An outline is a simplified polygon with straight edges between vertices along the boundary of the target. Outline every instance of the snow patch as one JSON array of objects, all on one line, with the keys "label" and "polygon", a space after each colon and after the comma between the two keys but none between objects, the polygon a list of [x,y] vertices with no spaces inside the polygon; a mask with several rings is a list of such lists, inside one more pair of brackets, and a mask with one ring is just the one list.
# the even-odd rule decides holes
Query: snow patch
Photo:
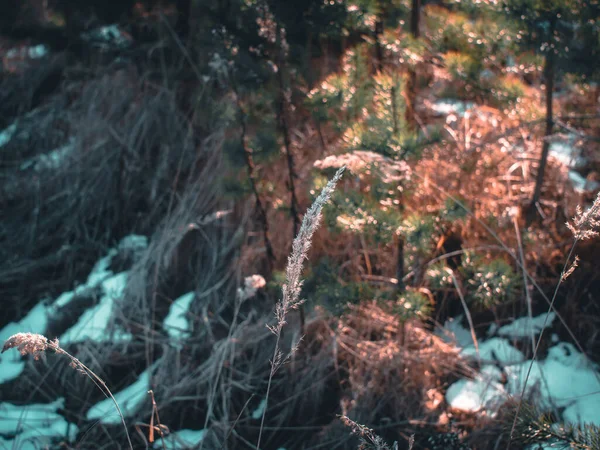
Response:
[{"label": "snow patch", "polygon": [[589,180],[585,178],[578,172],[574,170],[569,170],[568,177],[576,192],[581,193],[594,192],[600,189],[600,182],[593,180]]},{"label": "snow patch", "polygon": [[556,315],[553,311],[547,314],[543,314],[533,318],[527,317],[520,318],[507,325],[503,326],[498,330],[498,334],[501,336],[516,338],[530,338],[532,334],[539,334],[544,327],[544,323],[546,320],[546,316],[548,317],[546,327],[550,327],[555,319]]},{"label": "snow patch", "polygon": [[23,361],[17,350],[13,351],[7,352],[0,356],[0,366],[3,368],[0,372],[0,384],[10,381],[17,378],[21,375],[25,368],[25,361]]},{"label": "snow patch", "polygon": [[95,265],[88,277],[86,284],[86,288],[93,288],[97,286],[102,282],[114,274],[109,269],[112,259],[118,253],[114,250],[111,250],[107,256],[99,260]]},{"label": "snow patch", "polygon": [[[504,366],[506,366],[519,363],[525,360],[524,354],[520,351],[512,346],[509,341],[503,338],[492,338],[488,340],[479,342],[479,357],[483,363],[490,363],[497,362]],[[472,345],[462,350],[461,355],[467,357],[477,358],[477,351],[474,345]]]},{"label": "snow patch", "polygon": [[[520,396],[531,364],[531,370],[527,383],[525,395],[533,394],[542,409],[564,408],[562,419],[569,422],[600,424],[598,413],[600,409],[600,378],[596,366],[590,363],[571,343],[560,343],[550,348],[545,361],[536,361],[524,360],[523,354],[509,345],[507,339],[493,338],[480,344],[481,361],[491,360],[503,367],[502,371],[494,365],[483,365],[480,373],[472,380],[462,379],[451,385],[446,392],[446,399],[452,408],[473,412],[484,410],[490,415],[494,415],[501,404],[511,396],[516,397]],[[475,354],[474,348],[469,347],[462,352],[470,356]],[[505,375],[505,384],[501,383]],[[531,325],[536,322],[527,322]]]},{"label": "snow patch", "polygon": [[25,170],[32,169],[37,172],[45,170],[54,170],[59,168],[66,158],[73,150],[74,146],[73,142],[46,153],[34,157],[24,162],[20,165],[20,170],[24,171]]},{"label": "snow patch", "polygon": [[123,272],[115,275],[109,268],[113,258],[122,250],[133,250],[137,258],[148,245],[148,240],[145,236],[135,235],[129,235],[121,240],[117,247],[109,251],[107,255],[97,262],[89,275],[86,283],[69,292],[63,294],[55,300],[51,307],[52,314],[65,306],[77,295],[81,295],[100,286],[103,295],[98,305],[84,312],[75,325],[65,332],[60,339],[61,344],[66,344],[80,342],[87,340],[98,342],[119,342],[131,340],[131,335],[123,330],[116,330],[112,335],[108,330],[114,318],[114,313],[122,298],[128,281],[128,272]]},{"label": "snow patch", "polygon": [[4,130],[0,132],[0,147],[2,147],[8,143],[13,137],[16,131],[17,127],[16,122],[4,129]]},{"label": "snow patch", "polygon": [[581,175],[577,170],[584,168],[588,163],[587,158],[583,157],[579,148],[574,145],[575,140],[579,137],[571,133],[564,141],[557,141],[551,142],[548,154],[568,169],[568,178],[575,191],[579,193],[594,192],[600,188],[600,183],[593,180],[588,180]]},{"label": "snow patch", "polygon": [[[587,162],[586,158],[582,157],[579,150],[571,144],[566,142],[555,142],[550,143],[549,149],[549,153],[552,157],[565,166],[571,168],[580,168],[585,166]],[[572,139],[568,139],[570,142]]]},{"label": "snow patch", "polygon": [[64,408],[64,398],[59,398],[54,402],[47,404],[15,405],[8,403],[0,403],[0,434],[15,436],[10,440],[0,440],[4,448],[34,449],[47,448],[53,438],[62,438],[67,437],[70,441],[74,440],[78,432],[77,427],[67,422],[56,410]]},{"label": "snow patch", "polygon": [[154,449],[162,449],[164,441],[164,447],[168,450],[178,450],[195,447],[198,444],[204,439],[206,432],[205,430],[193,430],[185,429],[173,432],[166,436],[162,441],[159,438],[154,444]]},{"label": "snow patch", "polygon": [[458,347],[463,348],[468,347],[473,345],[473,339],[470,330],[461,325],[463,315],[460,315],[455,318],[449,318],[444,324],[443,328],[438,328],[435,333],[445,341],[451,343],[455,343]]},{"label": "snow patch", "polygon": [[137,256],[148,247],[148,238],[143,235],[137,235],[133,234],[125,237],[121,240],[118,246],[119,250],[131,250],[135,252]]},{"label": "snow patch", "polygon": [[106,50],[113,48],[125,48],[131,45],[132,41],[131,36],[119,28],[118,24],[114,24],[110,25],[105,25],[82,34],[82,38],[89,42],[94,46]]},{"label": "snow patch", "polygon": [[0,341],[4,341],[14,334],[21,332],[28,332],[41,334],[45,334],[48,324],[48,319],[47,308],[42,301],[29,311],[29,312],[25,317],[18,322],[12,322],[5,326],[0,332]]},{"label": "snow patch", "polygon": [[[124,417],[130,417],[135,415],[139,410],[148,396],[148,392],[151,388],[150,383],[151,375],[158,362],[142,373],[134,383],[118,393],[114,394],[115,399],[119,405]],[[121,419],[112,400],[109,397],[93,406],[88,412],[86,416],[88,420],[98,420],[102,423],[107,424],[121,424]]]},{"label": "snow patch", "polygon": [[190,292],[178,298],[171,304],[168,315],[163,322],[163,328],[178,346],[180,341],[186,338],[190,335],[190,324],[187,315],[191,304],[195,296],[194,292]]},{"label": "snow patch", "polygon": [[263,399],[258,406],[252,413],[252,418],[255,420],[260,420],[262,416],[267,405],[266,399]]},{"label": "snow patch", "polygon": [[18,58],[22,58],[39,59],[44,57],[48,55],[49,51],[47,47],[42,44],[30,47],[26,47],[14,48],[7,51],[5,56],[9,59]]},{"label": "snow patch", "polygon": [[496,368],[492,366],[487,366],[474,380],[460,380],[451,385],[446,392],[446,399],[451,408],[466,411],[476,412],[484,409],[494,411],[506,398],[506,392],[503,385],[497,381],[499,377],[500,371]]},{"label": "snow patch", "polygon": [[127,284],[128,274],[126,271],[103,280],[101,286],[104,294],[98,305],[84,312],[75,325],[69,329],[61,336],[60,341],[62,345],[86,341],[100,342],[119,342],[128,341],[132,338],[129,333],[122,330],[115,330],[114,333],[109,333],[108,330],[113,321],[114,313],[120,302]]},{"label": "snow patch", "polygon": [[455,114],[461,117],[465,115],[467,111],[475,107],[475,103],[471,102],[467,102],[459,100],[441,99],[433,103],[432,108],[433,112],[440,116],[444,115]]},{"label": "snow patch", "polygon": [[99,286],[102,282],[115,275],[109,268],[113,258],[121,251],[125,250],[130,250],[134,251],[136,258],[140,256],[141,252],[147,248],[148,244],[148,240],[146,236],[136,235],[129,235],[122,239],[116,248],[110,249],[106,256],[97,261],[89,275],[85,284],[76,287],[73,291],[69,291],[62,294],[56,299],[52,305],[51,310],[54,314],[59,309],[65,306],[72,301],[75,296],[82,295]]},{"label": "snow patch", "polygon": [[[531,372],[527,384],[526,393],[536,392],[536,397],[539,401],[542,408],[561,407],[573,406],[593,393],[600,391],[600,383],[597,373],[582,360],[583,356],[575,351],[575,354],[558,359],[549,356],[546,360],[541,362],[535,361],[532,366]],[[520,394],[530,365],[530,360],[518,365],[506,368],[508,379],[508,390],[515,395]],[[556,347],[571,345],[563,343]]]}]

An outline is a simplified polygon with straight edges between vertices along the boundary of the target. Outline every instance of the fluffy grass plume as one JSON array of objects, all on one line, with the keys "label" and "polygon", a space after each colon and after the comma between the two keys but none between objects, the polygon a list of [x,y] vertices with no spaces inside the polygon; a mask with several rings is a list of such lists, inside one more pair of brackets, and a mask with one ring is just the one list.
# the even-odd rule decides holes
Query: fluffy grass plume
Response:
[{"label": "fluffy grass plume", "polygon": [[343,173],[345,168],[338,169],[334,176],[327,184],[304,215],[300,229],[292,244],[292,251],[289,257],[286,272],[286,281],[282,288],[282,297],[276,306],[275,313],[276,323],[272,326],[268,326],[270,330],[276,337],[276,342],[270,372],[258,439],[256,448],[260,449],[261,438],[268,405],[269,394],[274,374],[284,361],[283,355],[280,349],[280,342],[282,330],[286,322],[286,317],[288,313],[302,305],[303,301],[300,297],[302,282],[301,277],[303,265],[312,243],[312,238],[321,221],[323,207],[327,203]]}]

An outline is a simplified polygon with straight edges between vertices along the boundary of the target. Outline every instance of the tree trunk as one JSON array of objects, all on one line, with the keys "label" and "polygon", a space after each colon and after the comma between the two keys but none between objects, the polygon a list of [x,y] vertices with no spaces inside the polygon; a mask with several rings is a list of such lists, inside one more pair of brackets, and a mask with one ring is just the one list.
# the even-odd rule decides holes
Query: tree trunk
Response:
[{"label": "tree trunk", "polygon": [[[417,128],[417,124],[415,116],[415,108],[417,92],[417,75],[416,68],[410,66],[408,69],[406,84],[406,98],[405,119],[407,127],[413,133]],[[419,38],[420,34],[420,12],[421,0],[412,0],[411,14],[410,33],[415,40]]]},{"label": "tree trunk", "polygon": [[553,101],[554,79],[555,74],[554,67],[554,55],[551,49],[546,53],[544,70],[546,93],[546,124],[542,151],[535,186],[534,193],[526,215],[527,224],[530,224],[535,219],[536,215],[537,204],[540,198],[549,152],[550,145],[549,138],[553,133],[554,124],[553,117]]},{"label": "tree trunk", "polygon": [[383,49],[380,41],[384,31],[384,25],[385,11],[383,6],[383,2],[380,0],[377,3],[377,10],[375,28],[374,32],[375,48],[375,71],[378,72],[382,71],[383,67],[383,62],[384,58]]},{"label": "tree trunk", "polygon": [[[416,130],[415,110],[416,96],[416,84],[417,74],[414,68],[409,67],[406,88],[406,98],[405,119],[407,127],[411,132]],[[405,289],[405,287],[403,279],[405,275],[404,264],[404,239],[398,235],[397,248],[397,264],[396,268],[397,288],[397,292],[402,293]],[[410,29],[410,33],[414,39],[418,39],[420,35],[420,12],[421,0],[412,0]],[[394,133],[398,132],[396,113],[394,106]],[[402,194],[399,199],[399,207],[401,214],[403,211]],[[395,107],[395,93],[392,89],[392,103]]]},{"label": "tree trunk", "polygon": [[[397,294],[401,294],[405,289],[404,278],[405,274],[404,261],[404,251],[405,243],[402,235],[398,235],[396,244],[397,248],[396,276],[397,281],[396,290]],[[398,190],[398,208],[401,218],[404,212],[403,194],[402,190]]]},{"label": "tree trunk", "polygon": [[402,236],[398,236],[397,245],[397,257],[396,276],[397,282],[396,289],[398,293],[402,293],[405,289],[404,281],[403,280],[405,275],[404,266],[404,240]]},{"label": "tree trunk", "polygon": [[240,142],[244,155],[250,185],[255,198],[256,211],[262,227],[263,236],[266,252],[266,261],[267,265],[266,269],[265,278],[267,279],[271,276],[274,267],[275,257],[269,235],[269,225],[266,210],[261,199],[256,180],[255,169],[255,165],[253,157],[252,149],[246,145],[247,125],[246,118],[246,113],[241,103],[239,94],[235,80],[232,74],[230,74],[230,81],[235,97],[239,115],[241,128],[240,138]]},{"label": "tree trunk", "polygon": [[243,149],[249,179],[252,191],[255,197],[256,213],[257,211],[262,227],[264,245],[265,243],[266,253],[267,273],[265,273],[265,278],[269,278],[271,276],[274,266],[275,257],[269,236],[269,228],[267,216],[264,206],[259,193],[255,175],[255,164],[253,159],[252,150],[247,147],[245,141],[246,131],[245,118],[242,125],[242,130],[240,138]]},{"label": "tree trunk", "polygon": [[288,187],[291,199],[290,210],[293,220],[293,234],[292,239],[296,237],[300,227],[299,207],[295,189],[295,180],[297,176],[295,172],[295,166],[291,146],[290,131],[288,117],[288,105],[290,101],[286,80],[286,57],[284,48],[285,44],[281,27],[277,24],[277,45],[278,59],[277,63],[278,67],[277,74],[279,85],[279,95],[277,107],[277,112],[279,127],[283,136],[285,152],[286,153],[288,169]]},{"label": "tree trunk", "polygon": [[376,55],[375,68],[376,72],[380,72],[383,68],[383,50],[380,41],[381,35],[383,34],[384,28],[382,13],[377,15],[375,27],[375,57]]},{"label": "tree trunk", "polygon": [[175,30],[184,43],[186,42],[190,32],[190,22],[193,18],[192,9],[192,0],[176,0],[177,15],[177,19],[175,27]]},{"label": "tree trunk", "polygon": [[412,36],[416,39],[420,37],[420,16],[421,0],[412,0],[411,13],[411,20],[410,29]]}]

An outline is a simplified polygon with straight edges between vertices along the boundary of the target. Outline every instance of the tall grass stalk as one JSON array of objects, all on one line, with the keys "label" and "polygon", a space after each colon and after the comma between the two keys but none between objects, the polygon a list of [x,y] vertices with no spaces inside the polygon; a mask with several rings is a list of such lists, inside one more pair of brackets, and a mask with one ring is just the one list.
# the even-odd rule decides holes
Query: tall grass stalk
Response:
[{"label": "tall grass stalk", "polygon": [[[519,253],[519,257],[521,262],[521,267],[523,278],[525,295],[526,297],[526,303],[529,320],[533,321],[532,301],[529,290],[525,258],[521,236],[521,232],[519,226],[517,216],[513,214],[513,222],[515,230],[517,241]],[[532,352],[535,353],[535,337],[534,332],[532,327],[530,331],[530,336],[532,348]]]},{"label": "tall grass stalk", "polygon": [[560,287],[565,278],[573,271],[569,265],[575,249],[579,241],[590,239],[599,235],[598,228],[600,228],[600,192],[596,198],[591,207],[584,212],[579,205],[577,211],[572,223],[566,224],[574,236],[574,241],[568,254],[559,279],[550,302],[549,310],[546,314],[528,369],[523,385],[513,421],[509,438],[507,449],[509,449],[512,441],[518,418],[522,406],[528,380],[542,340],[545,329],[547,325],[549,315],[552,310]]},{"label": "tall grass stalk", "polygon": [[124,428],[130,450],[134,450],[123,414],[116,400],[104,381],[78,359],[60,347],[58,339],[50,340],[43,335],[31,333],[17,333],[6,340],[2,350],[2,353],[12,348],[17,348],[22,355],[31,354],[36,360],[47,351],[51,350],[58,354],[66,355],[71,361],[71,367],[88,376],[106,397],[112,400],[119,415]]},{"label": "tall grass stalk", "polygon": [[335,174],[334,177],[330,180],[305,214],[299,231],[292,244],[292,251],[289,257],[286,272],[286,281],[282,288],[282,297],[276,306],[275,311],[276,324],[272,326],[268,326],[269,330],[276,336],[276,340],[267,387],[265,398],[265,405],[263,410],[256,448],[260,449],[265,419],[268,407],[269,395],[273,377],[285,360],[284,356],[280,348],[280,344],[283,327],[286,323],[286,316],[291,310],[298,309],[304,302],[300,297],[302,282],[301,278],[303,263],[311,246],[312,238],[320,223],[324,206],[330,198],[338,181],[340,180],[345,168],[341,167]]}]

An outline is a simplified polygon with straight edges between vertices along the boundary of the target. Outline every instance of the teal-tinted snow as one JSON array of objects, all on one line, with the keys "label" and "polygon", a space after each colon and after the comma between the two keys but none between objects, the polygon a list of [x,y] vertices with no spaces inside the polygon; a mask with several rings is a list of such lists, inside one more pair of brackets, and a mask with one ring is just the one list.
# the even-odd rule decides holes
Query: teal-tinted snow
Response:
[{"label": "teal-tinted snow", "polygon": [[[164,443],[164,448],[168,450],[181,450],[193,448],[203,440],[205,435],[205,430],[193,430],[185,429],[183,430],[179,430],[169,434],[163,439]],[[163,443],[159,438],[154,444],[154,449],[163,449]]]},{"label": "teal-tinted snow", "polygon": [[41,44],[35,46],[29,47],[28,52],[28,56],[33,59],[36,59],[45,57],[48,53],[48,49],[45,45]]},{"label": "teal-tinted snow", "polygon": [[443,328],[436,329],[436,335],[440,336],[444,341],[455,344],[458,347],[463,348],[468,347],[473,345],[473,339],[470,330],[461,325],[462,315],[460,315],[455,318],[450,318],[445,321]]},{"label": "teal-tinted snow", "polygon": [[20,376],[25,368],[25,361],[22,360],[20,355],[16,349],[14,350],[10,350],[0,356],[0,384],[10,381]]},{"label": "teal-tinted snow", "polygon": [[575,191],[579,193],[592,193],[598,191],[600,188],[600,183],[594,180],[589,180],[583,177],[580,173],[575,170],[569,170],[568,177]]},{"label": "teal-tinted snow", "polygon": [[88,276],[85,286],[88,289],[96,287],[102,282],[114,274],[109,269],[110,265],[114,256],[116,257],[117,251],[113,249],[109,251],[108,255],[102,258],[97,262],[92,270]]},{"label": "teal-tinted snow", "polygon": [[546,319],[546,313],[533,318],[525,317],[520,318],[507,325],[500,327],[498,331],[498,335],[507,337],[518,338],[530,338],[532,334],[536,335],[540,333],[544,326],[544,322],[546,322],[546,327],[550,327],[555,319],[556,315],[554,312],[549,312],[547,322]]},{"label": "teal-tinted snow", "polygon": [[[55,421],[52,425],[48,427],[31,429],[21,433],[12,439],[4,441],[0,439],[0,448],[25,450],[46,450],[52,447],[52,441],[58,442],[65,441],[66,429],[64,422]],[[72,423],[69,432],[69,436],[68,440],[74,441],[78,428]]]},{"label": "teal-tinted snow", "polygon": [[462,349],[461,356],[475,359],[480,358],[483,363],[496,361],[504,365],[519,363],[525,360],[523,353],[513,347],[508,340],[501,338],[492,338],[486,341],[482,340],[478,342],[479,355],[473,341],[473,339],[470,331],[461,325],[461,321],[462,315],[457,317],[449,319],[445,322],[443,329],[439,329],[435,332],[446,341],[454,343]]},{"label": "teal-tinted snow", "polygon": [[593,180],[588,180],[581,175],[578,171],[584,168],[588,165],[588,160],[581,155],[580,149],[574,145],[575,141],[579,139],[577,135],[572,134],[564,141],[556,141],[551,143],[549,149],[549,154],[560,163],[569,169],[568,174],[568,178],[575,191],[581,193],[590,192],[594,192],[600,188],[600,183]]},{"label": "teal-tinted snow", "polygon": [[123,272],[104,280],[101,284],[103,295],[98,305],[85,311],[74,326],[69,329],[61,336],[60,341],[61,345],[69,344],[86,341],[101,342],[114,342],[112,343],[127,341],[131,340],[131,335],[123,330],[115,329],[112,334],[109,331],[127,283],[128,276],[128,272]]},{"label": "teal-tinted snow", "polygon": [[78,431],[76,426],[67,422],[56,410],[64,408],[64,397],[48,404],[35,404],[19,406],[8,403],[0,403],[0,435],[15,436],[10,440],[0,440],[0,443],[8,448],[29,449],[38,449],[47,448],[52,438],[66,438],[71,441],[75,439]]},{"label": "teal-tinted snow", "polygon": [[35,46],[27,47],[14,48],[7,51],[5,56],[9,59],[18,58],[26,58],[37,59],[42,58],[48,55],[49,49],[44,44],[40,44]]},{"label": "teal-tinted snow", "polygon": [[50,310],[51,314],[55,314],[59,309],[64,307],[67,305],[77,296],[83,295],[99,285],[99,284],[114,274],[108,268],[110,265],[112,258],[116,253],[114,250],[110,250],[109,255],[98,261],[89,275],[86,283],[78,286],[72,291],[65,292],[58,297],[52,304]]},{"label": "teal-tinted snow", "polygon": [[135,252],[138,257],[140,252],[144,250],[148,247],[148,238],[143,235],[137,235],[133,234],[125,237],[120,241],[118,248],[121,250],[131,250]]},{"label": "teal-tinted snow", "polygon": [[555,141],[550,144],[549,153],[552,157],[565,166],[571,168],[577,168],[584,167],[588,161],[580,155],[580,150],[573,145],[573,143],[577,138],[574,134],[565,142]]},{"label": "teal-tinted snow", "polygon": [[39,302],[34,308],[30,310],[28,314],[18,322],[13,322],[6,325],[0,332],[0,342],[4,341],[14,334],[21,332],[28,332],[41,334],[45,334],[48,324],[48,317],[47,308],[43,302]]},{"label": "teal-tinted snow", "polygon": [[66,157],[73,151],[74,147],[73,141],[63,146],[45,153],[40,154],[23,162],[20,166],[20,170],[25,170],[32,169],[35,171],[51,170],[58,169],[65,160]]},{"label": "teal-tinted snow", "polygon": [[578,399],[565,409],[563,413],[563,420],[571,423],[592,424],[600,426],[600,393],[595,392]]},{"label": "teal-tinted snow", "polygon": [[[107,331],[114,315],[114,309],[122,296],[127,280],[127,272],[115,275],[109,269],[113,257],[119,252],[113,248],[105,257],[98,261],[89,275],[86,283],[71,291],[63,293],[48,307],[42,300],[23,318],[17,322],[10,323],[0,330],[0,342],[3,342],[12,335],[21,332],[28,332],[46,334],[49,319],[58,309],[67,305],[74,297],[94,288],[101,286],[103,296],[99,304],[82,315],[78,323],[61,337],[61,345],[90,339],[98,342],[107,340],[116,341],[131,338],[128,334],[121,331],[112,336]],[[7,431],[22,417],[23,429],[14,439],[7,440],[0,437],[0,448],[36,449],[47,448],[51,437],[65,437],[67,432],[66,422],[56,412],[57,407],[63,405],[54,403],[49,405],[31,405],[22,408],[8,404],[0,404],[0,435],[15,435],[16,431]],[[26,364],[17,349],[10,349],[0,356],[0,384],[15,379],[23,372]],[[147,237],[132,235],[125,238],[119,243],[118,250],[132,250],[136,258],[147,246]],[[124,401],[130,406],[135,404],[136,395],[131,399]],[[69,434],[77,434],[77,429],[72,425],[69,429]],[[131,390],[121,395],[130,397]],[[141,384],[149,378],[141,376]],[[144,395],[148,388],[148,381],[146,381]],[[0,133],[0,139],[7,135]]]},{"label": "teal-tinted snow", "polygon": [[[504,366],[519,363],[525,360],[524,354],[520,351],[512,346],[507,339],[501,338],[492,338],[485,341],[479,341],[479,357],[483,363],[490,363],[497,362]],[[473,358],[478,358],[477,350],[474,345],[464,348],[461,353],[461,356]]]},{"label": "teal-tinted snow", "polygon": [[520,397],[530,364],[531,370],[525,394],[534,393],[541,408],[564,408],[562,420],[581,424],[586,423],[600,424],[600,376],[595,365],[591,364],[572,344],[560,343],[550,348],[544,361],[524,361],[510,364],[517,349],[509,350],[506,340],[494,338],[486,342],[480,342],[480,349],[484,355],[487,354],[487,343],[494,342],[494,353],[505,350],[507,355],[513,355],[502,362],[507,384],[500,384],[500,370],[492,365],[484,365],[479,375],[473,380],[460,380],[449,387],[446,394],[446,399],[452,408],[468,411],[476,411],[485,410],[492,415],[497,411],[497,407],[510,396]]},{"label": "teal-tinted snow", "polygon": [[56,299],[52,305],[52,311],[54,312],[70,303],[76,295],[81,295],[97,287],[104,281],[115,274],[109,269],[113,258],[121,251],[133,251],[135,256],[139,257],[142,251],[146,249],[148,244],[148,240],[146,236],[136,235],[129,235],[122,239],[116,248],[111,249],[104,257],[97,261],[89,275],[85,284],[76,287],[73,291],[69,291],[62,294]]},{"label": "teal-tinted snow", "polygon": [[459,410],[476,412],[483,409],[494,412],[507,398],[506,392],[504,386],[499,382],[501,375],[500,370],[493,366],[485,366],[475,378],[471,380],[463,379],[456,382],[449,387],[446,393],[446,400],[451,407]]},{"label": "teal-tinted snow", "polygon": [[459,116],[464,116],[467,111],[473,108],[475,104],[471,102],[466,102],[461,100],[441,99],[432,104],[432,111],[440,115],[444,115],[455,114]]},{"label": "teal-tinted snow", "polygon": [[[0,343],[5,342],[11,335],[21,332],[29,332],[41,334],[45,334],[48,324],[48,317],[47,308],[41,301],[22,319],[18,322],[13,322],[6,325],[0,332]],[[0,384],[17,378],[23,371],[25,367],[25,363],[22,358],[17,349],[11,349],[0,355]]]},{"label": "teal-tinted snow", "polygon": [[[134,416],[148,397],[148,390],[150,390],[151,374],[156,366],[156,362],[155,364],[143,372],[133,384],[114,395],[115,399],[119,405],[124,416],[129,417]],[[88,412],[86,416],[88,420],[98,420],[105,424],[121,424],[121,419],[112,400],[107,398],[93,406]]]},{"label": "teal-tinted snow", "polygon": [[11,140],[15,133],[17,128],[16,122],[15,122],[0,132],[0,147],[2,147],[8,143]]},{"label": "teal-tinted snow", "polygon": [[252,418],[255,420],[261,419],[262,416],[267,405],[266,399],[263,399],[258,406],[252,413]]},{"label": "teal-tinted snow", "polygon": [[191,304],[194,298],[194,293],[190,292],[180,297],[173,302],[170,307],[169,312],[163,322],[163,328],[169,335],[172,339],[174,344],[188,337],[190,333],[190,324],[187,315]]},{"label": "teal-tinted snow", "polygon": [[[600,375],[596,372],[597,368],[591,365],[582,354],[577,351],[573,345],[566,343],[561,343],[549,349],[547,358],[541,362],[534,361],[527,385],[527,392],[535,391],[542,407],[571,407],[569,414],[581,416],[583,422],[589,422],[598,423],[598,410],[590,411],[590,398],[597,397],[600,390]],[[506,368],[508,376],[508,390],[515,395],[520,395],[530,362],[527,361],[521,364]]]}]

